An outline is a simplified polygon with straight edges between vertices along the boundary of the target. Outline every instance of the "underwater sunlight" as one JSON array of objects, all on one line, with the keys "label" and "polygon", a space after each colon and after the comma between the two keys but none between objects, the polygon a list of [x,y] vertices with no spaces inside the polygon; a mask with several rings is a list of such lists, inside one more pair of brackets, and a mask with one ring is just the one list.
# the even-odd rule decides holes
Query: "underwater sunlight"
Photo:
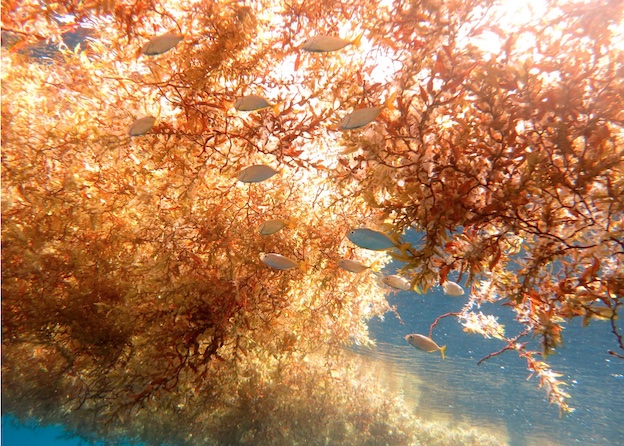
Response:
[{"label": "underwater sunlight", "polygon": [[343,445],[548,446],[624,444],[624,339],[620,316],[624,294],[624,64],[624,3],[605,0],[411,0],[252,0],[92,0],[77,2],[8,1],[2,7],[1,83],[2,193],[2,411],[4,443],[22,443],[19,427],[50,428],[66,439],[117,445]]}]

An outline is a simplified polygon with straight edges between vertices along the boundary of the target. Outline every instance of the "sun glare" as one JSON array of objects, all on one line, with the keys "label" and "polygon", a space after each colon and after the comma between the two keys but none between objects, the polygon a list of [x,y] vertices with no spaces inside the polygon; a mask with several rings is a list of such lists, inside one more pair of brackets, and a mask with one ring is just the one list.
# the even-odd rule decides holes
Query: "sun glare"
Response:
[{"label": "sun glare", "polygon": [[527,31],[526,27],[535,20],[546,17],[550,12],[547,0],[528,0],[521,2],[510,0],[502,0],[497,3],[478,20],[483,23],[496,24],[501,33],[491,30],[487,30],[475,35],[468,35],[474,26],[474,22],[468,23],[464,28],[465,34],[458,40],[463,41],[464,46],[473,45],[486,54],[492,56],[499,55],[508,36],[515,36],[515,46],[517,50],[523,53],[534,47],[536,42],[535,37],[532,33]]}]

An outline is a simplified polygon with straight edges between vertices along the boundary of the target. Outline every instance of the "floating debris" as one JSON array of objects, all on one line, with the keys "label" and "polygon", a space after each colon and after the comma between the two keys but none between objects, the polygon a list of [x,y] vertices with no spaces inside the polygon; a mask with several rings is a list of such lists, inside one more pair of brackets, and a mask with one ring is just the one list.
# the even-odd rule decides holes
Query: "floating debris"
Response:
[{"label": "floating debris", "polygon": [[162,35],[153,38],[146,43],[143,47],[141,51],[143,55],[153,56],[162,54],[170,50],[176,46],[179,42],[183,40],[183,36],[173,32],[169,32]]},{"label": "floating debris", "polygon": [[395,247],[395,243],[384,233],[365,228],[358,228],[348,232],[347,237],[351,242],[360,247],[366,249],[378,251],[385,250]]},{"label": "floating debris", "polygon": [[343,130],[350,130],[359,128],[364,126],[376,119],[385,108],[393,108],[393,102],[396,96],[394,92],[382,106],[364,108],[355,110],[343,118],[338,127]]},{"label": "floating debris", "polygon": [[411,282],[405,278],[398,275],[387,275],[382,278],[382,282],[387,285],[393,288],[405,291],[411,290]]},{"label": "floating debris", "polygon": [[241,97],[234,102],[234,108],[240,111],[255,111],[267,108],[272,108],[275,114],[279,114],[279,103],[271,105],[266,99],[261,96],[252,94]]},{"label": "floating debris", "polygon": [[436,344],[432,339],[426,336],[419,334],[410,334],[405,336],[405,340],[410,344],[416,348],[424,351],[429,352],[440,351],[443,359],[445,359],[445,354],[446,346],[441,347]]},{"label": "floating debris", "polygon": [[261,261],[267,265],[273,268],[281,270],[287,270],[298,266],[298,263],[286,257],[279,254],[271,253],[270,254],[262,253],[260,256]]},{"label": "floating debris", "polygon": [[150,131],[155,123],[157,118],[150,116],[145,116],[133,122],[129,129],[129,136],[140,136]]},{"label": "floating debris", "polygon": [[279,172],[269,166],[263,165],[254,165],[246,168],[239,172],[237,178],[240,182],[251,183],[261,182],[275,175],[275,174]]},{"label": "floating debris", "polygon": [[363,34],[361,34],[353,40],[350,41],[339,37],[331,36],[315,36],[305,41],[301,47],[303,50],[314,53],[331,52],[339,50],[347,46],[352,45],[359,46],[361,38]]},{"label": "floating debris", "polygon": [[442,284],[442,287],[445,294],[452,296],[460,296],[464,295],[464,290],[460,285],[455,282],[451,281],[447,281]]}]

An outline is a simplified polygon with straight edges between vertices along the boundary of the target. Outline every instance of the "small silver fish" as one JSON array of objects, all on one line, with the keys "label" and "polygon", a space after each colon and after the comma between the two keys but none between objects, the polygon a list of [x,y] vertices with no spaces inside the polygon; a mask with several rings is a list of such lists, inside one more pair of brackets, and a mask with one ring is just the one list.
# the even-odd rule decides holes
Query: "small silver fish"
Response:
[{"label": "small silver fish", "polygon": [[395,243],[386,235],[383,233],[365,228],[358,228],[348,232],[347,237],[351,242],[360,247],[366,249],[379,251],[389,249],[395,247]]},{"label": "small silver fish", "polygon": [[417,334],[410,334],[405,336],[405,340],[410,344],[416,348],[428,352],[440,351],[443,360],[445,358],[445,354],[446,346],[441,347],[436,344],[432,339],[423,335]]},{"label": "small silver fish", "polygon": [[289,226],[289,222],[285,222],[282,220],[276,219],[274,220],[269,220],[264,222],[258,227],[258,231],[260,235],[271,235],[278,232],[285,227]]},{"label": "small silver fish", "polygon": [[263,165],[254,165],[246,168],[239,172],[237,178],[240,182],[251,183],[261,182],[275,175],[275,174],[279,172],[269,166]]},{"label": "small silver fish", "polygon": [[464,294],[464,290],[460,285],[455,282],[451,281],[447,281],[442,284],[442,287],[445,294],[452,296],[461,296]]},{"label": "small silver fish", "polygon": [[337,262],[339,267],[353,273],[360,273],[370,268],[370,267],[363,264],[357,261],[352,260],[348,259],[341,259]]},{"label": "small silver fish", "polygon": [[286,257],[279,254],[271,253],[270,254],[262,253],[260,256],[261,261],[267,265],[273,268],[281,270],[287,270],[298,266],[298,263]]},{"label": "small silver fish", "polygon": [[170,50],[176,46],[179,42],[183,40],[183,36],[180,35],[173,32],[169,32],[162,35],[153,38],[146,43],[142,48],[141,52],[145,55],[152,56],[162,54]]},{"label": "small silver fish", "polygon": [[145,116],[145,117],[138,119],[130,126],[129,131],[129,136],[139,136],[144,134],[151,130],[156,121],[156,118],[151,116]]},{"label": "small silver fish", "polygon": [[345,116],[339,124],[339,128],[342,130],[353,130],[364,126],[376,119],[385,108],[393,108],[392,103],[396,95],[393,93],[382,106],[364,108],[356,110]]},{"label": "small silver fish", "polygon": [[405,278],[398,275],[387,275],[382,278],[382,282],[387,285],[393,288],[405,291],[411,290],[411,282]]},{"label": "small silver fish", "polygon": [[275,114],[279,114],[279,103],[273,105],[269,103],[266,99],[258,95],[252,95],[247,95],[239,98],[235,101],[234,106],[237,110],[242,111],[254,111],[259,110],[270,107],[272,108]]},{"label": "small silver fish", "polygon": [[301,47],[305,51],[317,53],[337,51],[349,45],[353,45],[358,46],[362,35],[361,33],[357,38],[351,41],[333,36],[315,36],[305,41]]}]

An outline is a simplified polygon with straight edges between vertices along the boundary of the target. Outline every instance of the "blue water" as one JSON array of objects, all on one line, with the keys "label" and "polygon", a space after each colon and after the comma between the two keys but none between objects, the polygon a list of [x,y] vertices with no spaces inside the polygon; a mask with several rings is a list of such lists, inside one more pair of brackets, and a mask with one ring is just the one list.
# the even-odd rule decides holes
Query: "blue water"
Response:
[{"label": "blue water", "polygon": [[28,427],[18,426],[10,417],[2,416],[2,446],[78,446],[84,444],[77,439],[71,439],[63,438],[64,434],[64,430],[60,427]]},{"label": "blue water", "polygon": [[[566,344],[548,359],[555,371],[563,374],[562,379],[569,383],[570,405],[576,409],[572,414],[560,418],[558,408],[548,405],[544,389],[538,389],[536,378],[529,379],[525,361],[508,351],[477,366],[479,359],[503,347],[503,342],[465,333],[454,318],[443,319],[436,327],[433,336],[439,345],[447,345],[445,362],[438,353],[423,353],[408,345],[402,337],[413,332],[428,334],[430,326],[439,315],[460,310],[465,299],[445,296],[439,288],[425,295],[408,292],[395,293],[389,297],[390,303],[396,307],[405,326],[389,313],[383,320],[375,319],[371,324],[371,332],[378,341],[376,349],[365,353],[409,371],[418,377],[420,398],[414,408],[416,415],[434,418],[440,418],[471,426],[476,426],[505,432],[511,446],[579,445],[590,446],[609,446],[624,445],[624,362],[608,354],[607,350],[617,348],[608,322],[592,321],[587,328],[582,328],[577,320],[566,326],[564,334]],[[501,315],[499,321],[506,324],[507,335],[513,334],[514,322],[504,313],[509,311],[508,307],[491,305],[480,309],[487,314]]]}]

